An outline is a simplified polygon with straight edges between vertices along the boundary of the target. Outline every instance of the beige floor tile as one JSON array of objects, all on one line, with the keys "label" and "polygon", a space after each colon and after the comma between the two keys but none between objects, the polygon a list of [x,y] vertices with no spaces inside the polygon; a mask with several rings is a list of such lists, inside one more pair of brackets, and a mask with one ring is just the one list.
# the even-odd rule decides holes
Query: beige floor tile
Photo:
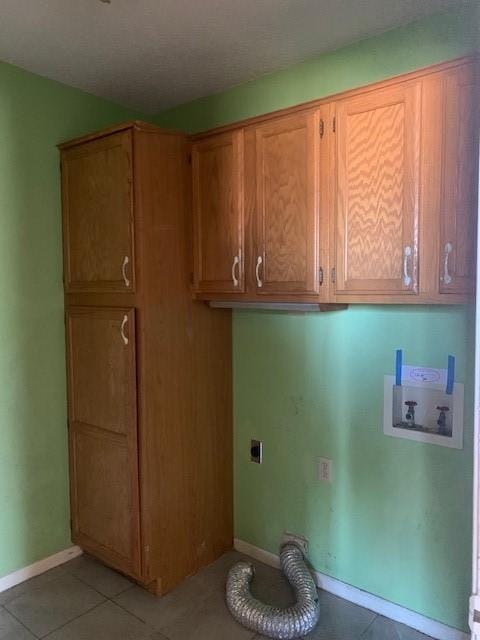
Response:
[{"label": "beige floor tile", "polygon": [[111,598],[121,593],[127,589],[133,586],[133,583],[121,574],[109,568],[85,554],[75,559],[64,565],[66,572],[70,573],[99,592],[106,597]]},{"label": "beige floor tile", "polygon": [[85,614],[77,618],[60,629],[47,636],[47,640],[168,640],[163,636],[112,602],[107,601]]},{"label": "beige floor tile", "polygon": [[105,599],[100,594],[71,575],[63,575],[57,579],[48,582],[40,587],[29,590],[7,604],[5,608],[19,620],[34,634],[41,637],[63,625],[89,610]]}]

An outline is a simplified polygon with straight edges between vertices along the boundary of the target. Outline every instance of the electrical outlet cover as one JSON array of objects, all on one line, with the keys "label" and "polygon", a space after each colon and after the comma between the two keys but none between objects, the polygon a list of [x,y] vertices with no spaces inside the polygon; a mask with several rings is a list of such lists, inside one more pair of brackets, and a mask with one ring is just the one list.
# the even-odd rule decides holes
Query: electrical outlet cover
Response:
[{"label": "electrical outlet cover", "polygon": [[301,535],[296,534],[286,531],[282,534],[282,546],[289,542],[293,542],[294,543],[301,548],[305,558],[308,558],[309,548],[309,542],[307,538]]}]

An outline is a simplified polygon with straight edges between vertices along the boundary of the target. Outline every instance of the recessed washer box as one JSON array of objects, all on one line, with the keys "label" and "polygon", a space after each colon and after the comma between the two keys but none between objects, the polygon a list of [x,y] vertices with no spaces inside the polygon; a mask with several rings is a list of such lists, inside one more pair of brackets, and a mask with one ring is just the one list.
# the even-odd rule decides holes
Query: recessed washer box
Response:
[{"label": "recessed washer box", "polygon": [[384,375],[384,433],[390,436],[459,449],[463,449],[464,384],[454,383],[451,394],[446,392],[446,370],[406,366],[402,370],[402,385],[397,385],[394,375]]}]

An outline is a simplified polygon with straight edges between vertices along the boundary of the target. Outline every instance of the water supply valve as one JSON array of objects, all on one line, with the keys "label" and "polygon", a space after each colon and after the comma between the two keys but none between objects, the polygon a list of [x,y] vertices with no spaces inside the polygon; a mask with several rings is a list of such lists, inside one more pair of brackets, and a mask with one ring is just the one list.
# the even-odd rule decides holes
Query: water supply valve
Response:
[{"label": "water supply valve", "polygon": [[410,400],[405,402],[406,407],[407,405],[407,410],[405,418],[406,418],[407,425],[410,427],[414,427],[415,425],[415,407],[419,404],[415,401]]},{"label": "water supply valve", "polygon": [[446,417],[446,413],[450,410],[448,406],[437,406],[436,408],[440,413],[437,422],[438,428],[439,426],[438,433],[441,435],[452,435],[447,427]]}]

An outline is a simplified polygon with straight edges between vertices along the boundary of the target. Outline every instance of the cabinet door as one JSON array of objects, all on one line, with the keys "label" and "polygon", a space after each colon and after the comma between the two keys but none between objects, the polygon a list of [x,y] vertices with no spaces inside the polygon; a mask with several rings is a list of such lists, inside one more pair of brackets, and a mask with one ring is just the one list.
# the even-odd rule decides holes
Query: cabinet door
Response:
[{"label": "cabinet door", "polygon": [[258,294],[297,294],[316,293],[318,289],[318,216],[319,146],[320,132],[318,111],[278,119],[256,128],[256,195],[254,264],[256,288]]},{"label": "cabinet door", "polygon": [[411,295],[417,293],[418,232],[421,87],[419,83],[398,85],[373,91],[338,103],[336,119],[337,157],[336,287],[336,294],[380,294]]},{"label": "cabinet door", "polygon": [[132,134],[130,130],[103,137],[62,151],[62,197],[63,203],[65,288],[67,292],[134,291],[134,263],[132,191]]},{"label": "cabinet door", "polygon": [[243,267],[244,241],[243,129],[215,136],[194,144],[192,150],[193,194],[195,258],[195,288],[200,292],[234,293],[244,291],[244,271]]},{"label": "cabinet door", "polygon": [[132,575],[138,575],[140,570],[139,543],[139,514],[136,401],[135,342],[135,318],[133,309],[85,308],[67,309],[67,337],[71,498],[72,540],[120,570]]},{"label": "cabinet door", "polygon": [[474,64],[455,69],[446,74],[444,81],[443,166],[442,191],[440,202],[440,243],[439,250],[440,262],[439,285],[440,293],[473,293],[475,277],[475,254],[478,160],[478,127],[477,123],[478,93],[476,89]]}]

